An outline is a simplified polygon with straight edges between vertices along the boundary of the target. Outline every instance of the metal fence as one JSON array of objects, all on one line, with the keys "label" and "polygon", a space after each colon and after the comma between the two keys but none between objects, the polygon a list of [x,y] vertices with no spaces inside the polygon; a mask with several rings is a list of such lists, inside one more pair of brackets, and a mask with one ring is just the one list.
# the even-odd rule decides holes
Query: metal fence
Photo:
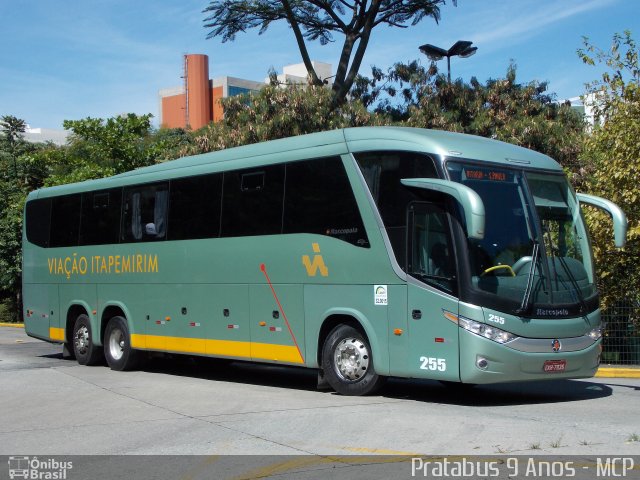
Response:
[{"label": "metal fence", "polygon": [[602,363],[616,365],[640,365],[640,300],[620,300],[602,313],[602,319],[606,324],[603,342],[603,346]]}]

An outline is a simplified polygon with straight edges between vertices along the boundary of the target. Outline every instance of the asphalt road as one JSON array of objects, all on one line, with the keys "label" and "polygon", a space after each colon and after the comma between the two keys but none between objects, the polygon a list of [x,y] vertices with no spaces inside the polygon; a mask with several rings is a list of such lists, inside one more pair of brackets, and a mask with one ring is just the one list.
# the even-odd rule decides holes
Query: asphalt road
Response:
[{"label": "asphalt road", "polygon": [[452,392],[434,381],[391,380],[379,395],[368,397],[344,397],[331,392],[317,392],[315,371],[235,362],[226,364],[196,362],[186,357],[156,358],[138,372],[115,372],[105,367],[86,367],[62,358],[61,347],[27,337],[21,329],[0,327],[0,384],[2,411],[0,418],[0,455],[171,454],[333,455],[370,454],[482,455],[489,454],[530,455],[617,454],[640,454],[640,379],[596,379],[585,381],[554,381],[481,387],[465,392]]}]

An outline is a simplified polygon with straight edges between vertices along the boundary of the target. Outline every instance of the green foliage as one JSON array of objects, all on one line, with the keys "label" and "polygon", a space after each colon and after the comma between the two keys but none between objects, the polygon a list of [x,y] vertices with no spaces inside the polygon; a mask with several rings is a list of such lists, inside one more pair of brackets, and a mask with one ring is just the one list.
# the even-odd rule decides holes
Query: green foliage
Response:
[{"label": "green foliage", "polygon": [[23,120],[11,115],[5,115],[0,118],[0,128],[3,134],[2,140],[9,145],[10,150],[12,150],[14,145],[18,143],[22,139],[22,135],[26,130],[26,122]]},{"label": "green foliage", "polygon": [[0,257],[0,289],[11,291],[20,286],[18,282],[21,265],[21,246],[22,214],[25,199],[21,191],[17,190],[13,192],[4,192],[3,205],[2,211],[0,214],[0,242],[2,254]]},{"label": "green foliage", "polygon": [[162,162],[182,157],[188,155],[194,143],[194,136],[191,132],[181,128],[170,129],[162,128],[153,135],[152,140],[148,148],[148,158],[155,158],[156,162]]},{"label": "green foliage", "polygon": [[186,146],[185,153],[200,153],[280,138],[340,128],[383,124],[382,118],[369,112],[360,102],[350,102],[335,108],[331,91],[323,87],[289,85],[282,87],[271,85],[254,94],[231,97],[223,100],[224,118],[221,122],[209,125],[194,134],[193,145]]},{"label": "green foliage", "polygon": [[151,114],[139,116],[131,113],[107,119],[88,118],[74,121],[68,120],[63,122],[64,128],[72,132],[69,142],[69,155],[104,169],[109,168],[117,174],[154,163],[154,158],[150,157],[147,147],[150,141],[151,131]]},{"label": "green foliage", "polygon": [[488,137],[533,149],[547,154],[557,160],[575,176],[574,180],[583,180],[579,156],[585,123],[569,105],[556,103],[554,96],[547,92],[547,84],[535,82],[520,85],[516,81],[516,65],[509,65],[505,78],[488,80],[484,86],[473,77],[469,84],[459,80],[449,83],[444,75],[439,75],[433,63],[427,69],[415,61],[408,64],[397,63],[386,74],[374,68],[371,78],[359,77],[354,90],[354,97],[362,99],[364,103],[373,106],[377,112],[388,114],[397,121],[409,126],[447,130]]},{"label": "green foliage", "polygon": [[610,199],[621,207],[626,213],[629,223],[627,246],[622,251],[613,252],[611,219],[597,211],[589,212],[588,221],[593,237],[593,244],[599,271],[604,304],[609,305],[622,298],[637,299],[640,288],[640,211],[640,109],[640,70],[638,66],[638,51],[629,31],[623,35],[615,35],[611,49],[607,53],[585,41],[585,49],[578,52],[586,64],[605,63],[611,70],[604,73],[601,80],[588,85],[588,92],[595,101],[599,120],[586,140],[584,153],[585,161],[591,161],[591,176],[588,183],[588,192]]},{"label": "green foliage", "polygon": [[5,300],[0,302],[0,323],[14,323],[18,321],[18,320],[15,316],[14,312],[14,308],[9,301]]},{"label": "green foliage", "polygon": [[8,314],[14,319],[19,319],[21,309],[20,298],[22,253],[21,249],[22,215],[25,197],[22,191],[17,188],[10,188],[4,183],[0,186],[2,198],[2,206],[0,212],[0,297],[6,306]]},{"label": "green foliage", "polygon": [[609,70],[603,73],[601,79],[587,84],[587,94],[584,99],[595,111],[595,122],[601,124],[606,121],[608,116],[615,114],[621,100],[630,99],[636,96],[637,87],[640,82],[640,68],[638,62],[638,49],[630,31],[625,31],[623,35],[616,33],[613,37],[613,41],[609,51],[605,51],[596,46],[592,45],[587,37],[583,37],[584,48],[578,50],[578,55],[585,64],[593,66],[597,63],[606,65]]}]

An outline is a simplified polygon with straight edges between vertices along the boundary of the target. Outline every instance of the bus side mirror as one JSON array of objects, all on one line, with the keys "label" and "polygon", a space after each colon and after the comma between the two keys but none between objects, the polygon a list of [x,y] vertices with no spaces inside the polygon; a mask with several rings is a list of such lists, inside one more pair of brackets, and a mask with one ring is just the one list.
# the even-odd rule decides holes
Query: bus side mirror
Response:
[{"label": "bus side mirror", "polygon": [[410,179],[401,179],[401,183],[405,186],[440,192],[453,197],[462,207],[464,214],[466,226],[469,238],[480,240],[484,238],[485,220],[485,210],[483,202],[477,193],[467,186],[447,180],[427,178],[412,178]]},{"label": "bus side mirror", "polygon": [[624,247],[626,243],[626,236],[628,224],[627,219],[623,211],[615,203],[597,196],[589,195],[581,193],[576,194],[578,202],[588,204],[609,213],[613,221],[615,247],[620,248]]}]

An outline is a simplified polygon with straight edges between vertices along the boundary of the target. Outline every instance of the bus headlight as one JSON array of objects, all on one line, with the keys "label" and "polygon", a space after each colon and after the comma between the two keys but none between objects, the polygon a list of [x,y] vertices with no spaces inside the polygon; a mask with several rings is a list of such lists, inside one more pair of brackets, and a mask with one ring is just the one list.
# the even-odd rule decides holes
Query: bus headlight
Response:
[{"label": "bus headlight", "polygon": [[458,317],[458,323],[460,327],[470,332],[501,344],[505,344],[517,338],[517,336],[498,328],[468,319],[463,317]]},{"label": "bus headlight", "polygon": [[596,341],[602,338],[603,332],[603,328],[604,327],[600,326],[599,327],[592,329],[589,333],[588,331],[587,336],[591,338],[592,340]]}]

